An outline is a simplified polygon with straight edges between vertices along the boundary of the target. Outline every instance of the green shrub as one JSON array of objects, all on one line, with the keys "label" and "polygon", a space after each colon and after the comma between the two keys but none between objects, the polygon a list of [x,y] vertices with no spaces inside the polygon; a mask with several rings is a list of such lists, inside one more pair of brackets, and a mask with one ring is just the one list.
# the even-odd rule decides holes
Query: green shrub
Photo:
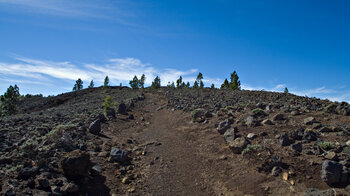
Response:
[{"label": "green shrub", "polygon": [[194,110],[191,112],[191,114],[192,120],[196,120],[202,117],[204,114],[205,113],[203,109],[199,108]]},{"label": "green shrub", "polygon": [[161,86],[161,81],[159,77],[157,76],[152,83],[151,88],[154,89],[159,89]]},{"label": "green shrub", "polygon": [[73,88],[73,91],[77,91],[83,89],[83,81],[79,78],[76,82],[76,83]]},{"label": "green shrub", "polygon": [[115,102],[113,101],[111,96],[109,95],[108,94],[104,100],[103,107],[104,105],[104,115],[107,116],[107,114],[110,109],[117,109],[119,107],[119,103],[117,102]]},{"label": "green shrub", "polygon": [[241,153],[243,155],[247,153],[253,152],[262,147],[259,145],[252,145],[248,144],[246,147]]},{"label": "green shrub", "polygon": [[335,146],[336,145],[332,142],[319,142],[318,145],[321,149],[328,150],[333,149]]},{"label": "green shrub", "polygon": [[13,85],[10,85],[6,92],[0,97],[1,103],[1,115],[11,115],[16,113],[17,111],[17,103],[19,99],[20,95],[19,93],[19,89],[17,85],[11,86]]}]

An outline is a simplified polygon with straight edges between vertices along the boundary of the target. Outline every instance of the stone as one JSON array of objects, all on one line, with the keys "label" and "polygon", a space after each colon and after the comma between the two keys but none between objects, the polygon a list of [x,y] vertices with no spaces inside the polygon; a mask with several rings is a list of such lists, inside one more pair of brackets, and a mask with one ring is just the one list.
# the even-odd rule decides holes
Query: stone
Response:
[{"label": "stone", "polygon": [[254,117],[252,116],[248,116],[245,120],[245,124],[250,127],[255,127],[259,125],[259,121]]},{"label": "stone", "polygon": [[238,154],[240,154],[250,142],[246,139],[242,137],[238,138],[237,138],[233,141],[229,143],[229,146],[233,153]]},{"label": "stone", "polygon": [[83,177],[88,175],[88,171],[91,169],[92,163],[91,163],[89,154],[86,153],[79,150],[76,150],[69,153],[67,153],[61,161],[61,166],[65,175],[67,178],[71,178],[73,179]]},{"label": "stone", "polygon": [[274,166],[271,172],[271,175],[274,176],[279,176],[280,173],[282,173],[282,169],[280,167],[276,166]]},{"label": "stone", "polygon": [[302,139],[304,135],[304,130],[303,128],[299,128],[295,130],[290,133],[290,138],[293,140],[302,140]]},{"label": "stone", "polygon": [[97,165],[96,165],[92,167],[92,171],[96,174],[100,174],[102,171],[102,170],[101,166]]},{"label": "stone", "polygon": [[71,183],[68,183],[62,187],[62,191],[68,193],[74,193],[79,191],[79,187],[75,184],[73,182],[69,182]]},{"label": "stone", "polygon": [[274,115],[272,119],[274,121],[278,121],[286,119],[285,118],[283,114],[279,113],[279,114]]},{"label": "stone", "polygon": [[257,136],[257,134],[253,133],[249,133],[247,136],[248,139],[255,139]]},{"label": "stone", "polygon": [[224,138],[227,143],[234,141],[237,137],[236,133],[238,132],[237,128],[231,128],[227,130],[226,130],[224,134]]},{"label": "stone", "polygon": [[335,162],[336,161],[325,160],[322,165],[321,174],[321,179],[326,183],[329,185],[331,185],[339,183],[341,180],[342,170],[343,166],[339,163]]},{"label": "stone", "polygon": [[290,145],[290,141],[288,135],[284,133],[280,136],[279,141],[280,139],[280,145],[283,146],[289,146]]},{"label": "stone", "polygon": [[293,144],[289,147],[292,149],[298,152],[302,152],[302,143],[296,143],[294,144]]},{"label": "stone", "polygon": [[322,127],[319,131],[323,133],[332,132],[332,129],[331,129],[327,127]]},{"label": "stone", "polygon": [[128,158],[127,152],[121,149],[115,147],[111,149],[110,156],[110,161],[113,162],[123,162],[127,160]]},{"label": "stone", "polygon": [[106,112],[106,116],[109,118],[115,118],[116,117],[116,113],[114,108],[108,108],[108,110]]},{"label": "stone", "polygon": [[318,123],[313,123],[312,125],[312,129],[318,129],[322,127],[322,124]]},{"label": "stone", "polygon": [[37,187],[46,189],[46,188],[50,187],[50,184],[48,180],[42,176],[38,176],[40,177],[36,178],[35,182],[37,186]]},{"label": "stone", "polygon": [[227,119],[228,120],[225,120],[219,123],[217,130],[220,134],[224,134],[226,131],[227,130],[230,128],[232,123],[229,123],[231,122]]},{"label": "stone", "polygon": [[267,119],[266,119],[262,121],[262,124],[265,125],[274,125],[274,124],[271,120]]},{"label": "stone", "polygon": [[22,179],[26,180],[30,178],[35,176],[37,171],[35,169],[28,167],[23,168],[19,173],[18,176],[19,179]]},{"label": "stone", "polygon": [[98,135],[101,131],[101,124],[99,119],[96,120],[90,124],[89,128],[89,132],[93,134]]},{"label": "stone", "polygon": [[125,103],[120,103],[118,107],[118,113],[123,114],[127,114],[127,109]]},{"label": "stone", "polygon": [[350,140],[349,139],[348,141],[344,143],[348,146],[350,146]]},{"label": "stone", "polygon": [[129,177],[125,177],[122,179],[122,183],[125,184],[129,184],[130,182],[130,181]]},{"label": "stone", "polygon": [[317,139],[317,134],[315,132],[308,130],[307,129],[304,133],[303,139],[309,142],[312,141],[317,141],[318,137]]},{"label": "stone", "polygon": [[311,124],[316,123],[316,119],[313,117],[308,117],[304,119],[304,124],[307,125],[313,125]]},{"label": "stone", "polygon": [[326,159],[330,160],[334,160],[336,158],[337,154],[335,152],[329,151],[331,152],[327,152],[327,154],[325,156]]}]

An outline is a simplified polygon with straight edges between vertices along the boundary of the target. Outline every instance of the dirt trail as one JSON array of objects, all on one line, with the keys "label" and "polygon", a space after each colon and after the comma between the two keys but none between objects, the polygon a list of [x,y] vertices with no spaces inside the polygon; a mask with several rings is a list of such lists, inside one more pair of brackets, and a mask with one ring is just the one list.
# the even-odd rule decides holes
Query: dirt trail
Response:
[{"label": "dirt trail", "polygon": [[233,160],[232,153],[226,146],[222,137],[213,129],[213,125],[209,123],[207,125],[192,123],[189,114],[181,111],[174,111],[165,107],[167,100],[161,96],[157,96],[153,95],[146,95],[146,103],[143,109],[145,120],[151,123],[136,136],[136,140],[146,145],[146,151],[147,155],[145,160],[143,160],[146,164],[144,171],[145,178],[143,184],[142,194],[161,195],[243,195],[243,193],[248,193],[256,195],[264,195],[263,187],[259,185],[267,180],[265,176],[245,168],[240,160]]}]

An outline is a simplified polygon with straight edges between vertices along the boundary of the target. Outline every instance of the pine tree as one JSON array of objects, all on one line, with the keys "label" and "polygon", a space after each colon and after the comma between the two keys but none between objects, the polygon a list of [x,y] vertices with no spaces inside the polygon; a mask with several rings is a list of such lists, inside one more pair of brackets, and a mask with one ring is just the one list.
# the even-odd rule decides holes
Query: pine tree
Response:
[{"label": "pine tree", "polygon": [[221,86],[220,89],[229,89],[230,86],[228,81],[227,78],[226,78],[224,82]]},{"label": "pine tree", "polygon": [[286,95],[287,93],[288,95],[289,91],[287,87],[285,87],[284,92]]},{"label": "pine tree", "polygon": [[159,77],[157,76],[152,83],[151,88],[156,89],[160,88],[161,86],[161,81]]},{"label": "pine tree", "polygon": [[198,81],[196,80],[193,85],[193,88],[198,88]]},{"label": "pine tree", "polygon": [[176,86],[177,88],[181,88],[183,85],[181,84],[183,84],[182,80],[182,76],[180,76],[180,77],[176,82]]},{"label": "pine tree", "polygon": [[213,83],[211,85],[211,89],[215,89],[215,87]]},{"label": "pine tree", "polygon": [[190,83],[188,81],[185,86],[185,88],[190,88]]},{"label": "pine tree", "polygon": [[92,79],[88,87],[89,88],[93,88],[94,87],[94,83]]},{"label": "pine tree", "polygon": [[136,75],[135,75],[133,79],[133,81],[132,79],[129,83],[132,89],[138,89],[139,87],[139,81]]},{"label": "pine tree", "polygon": [[239,79],[239,78],[235,70],[231,75],[230,77],[230,81],[229,88],[235,90],[239,90],[241,89],[240,84],[241,86]]},{"label": "pine tree", "polygon": [[143,90],[145,81],[146,78],[144,74],[143,73],[139,81],[139,86],[138,84],[139,88],[142,88]]},{"label": "pine tree", "polygon": [[17,103],[19,99],[20,95],[19,93],[19,89],[17,85],[11,86],[13,85],[10,85],[6,92],[5,92],[3,96],[2,94],[0,98],[1,104],[1,115],[6,116],[4,115],[9,115],[13,114],[17,112]]},{"label": "pine tree", "polygon": [[76,91],[83,89],[83,81],[79,78],[76,82],[76,83],[73,88],[73,89],[71,90]]},{"label": "pine tree", "polygon": [[109,85],[109,78],[107,75],[104,80],[104,86],[106,89]]},{"label": "pine tree", "polygon": [[194,88],[198,88],[198,84],[199,84],[199,88],[203,88],[204,87],[204,83],[202,82],[203,76],[201,72],[200,71],[196,79],[197,84],[196,85],[196,87],[194,84]]}]

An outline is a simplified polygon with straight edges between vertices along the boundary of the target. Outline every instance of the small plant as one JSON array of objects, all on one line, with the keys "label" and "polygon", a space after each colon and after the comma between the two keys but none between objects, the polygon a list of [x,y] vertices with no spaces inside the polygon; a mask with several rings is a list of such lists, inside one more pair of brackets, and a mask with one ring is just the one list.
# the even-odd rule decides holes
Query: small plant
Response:
[{"label": "small plant", "polygon": [[83,89],[83,81],[79,78],[80,79],[76,80],[76,82],[73,88],[73,91],[77,91]]},{"label": "small plant", "polygon": [[227,78],[223,81],[225,82],[221,85],[220,89],[229,89],[229,83],[227,79]]},{"label": "small plant", "polygon": [[329,150],[334,148],[335,146],[333,142],[319,142],[318,145],[321,149],[325,150]]},{"label": "small plant", "polygon": [[169,81],[167,87],[168,88],[175,88],[175,86],[174,82],[170,83]]},{"label": "small plant", "polygon": [[113,101],[110,95],[107,95],[104,100],[103,107],[104,105],[104,115],[107,116],[108,111],[113,108]]},{"label": "small plant", "polygon": [[199,109],[196,109],[191,112],[191,116],[193,121],[197,121],[197,120],[202,118],[205,112],[202,108],[197,108]]},{"label": "small plant", "polygon": [[211,84],[211,89],[215,89],[215,85],[213,84]]},{"label": "small plant", "polygon": [[10,85],[6,92],[0,97],[1,103],[1,115],[11,115],[17,112],[17,103],[19,99],[20,95],[19,93],[19,89],[17,85],[11,86],[13,85]]},{"label": "small plant", "polygon": [[242,155],[252,152],[256,151],[262,147],[259,145],[252,145],[248,144],[245,149],[241,152]]},{"label": "small plant", "polygon": [[157,89],[161,87],[161,81],[159,77],[157,76],[152,83],[151,88],[153,89]]}]

